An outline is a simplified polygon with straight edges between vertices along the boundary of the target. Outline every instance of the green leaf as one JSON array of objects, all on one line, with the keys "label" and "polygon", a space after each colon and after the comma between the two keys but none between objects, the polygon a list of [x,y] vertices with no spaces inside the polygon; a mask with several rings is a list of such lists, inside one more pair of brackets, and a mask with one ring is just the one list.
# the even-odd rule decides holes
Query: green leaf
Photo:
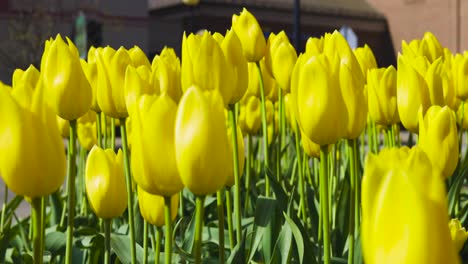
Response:
[{"label": "green leaf", "polygon": [[270,263],[278,263],[278,259],[280,259],[282,264],[283,263],[289,263],[290,257],[290,253],[292,245],[292,232],[290,227],[288,223],[286,222],[285,222],[282,227],[281,231],[276,242]]},{"label": "green leaf", "polygon": [[56,232],[51,232],[45,235],[45,250],[50,252],[51,253],[53,257],[58,255],[62,253],[64,250],[66,246],[66,236],[65,234],[61,232],[55,231]]},{"label": "green leaf", "polygon": [[[111,247],[112,249],[123,264],[127,264],[131,263],[131,242],[129,236],[119,235],[113,235],[115,234],[111,235]],[[143,250],[141,246],[138,244],[136,244],[136,253],[137,261],[138,263],[142,263]]]}]

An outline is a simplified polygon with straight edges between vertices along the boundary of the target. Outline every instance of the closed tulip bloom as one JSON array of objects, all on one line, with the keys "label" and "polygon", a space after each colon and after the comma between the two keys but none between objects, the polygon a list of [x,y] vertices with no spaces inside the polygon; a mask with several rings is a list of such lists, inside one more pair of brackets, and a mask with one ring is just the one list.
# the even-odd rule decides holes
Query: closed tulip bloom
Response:
[{"label": "closed tulip bloom", "polygon": [[[244,97],[247,98],[251,96],[256,96],[254,97],[260,98],[260,84],[259,75],[257,67],[254,63],[248,63],[248,87],[245,93]],[[274,80],[270,73],[266,69],[265,64],[263,59],[260,63],[260,68],[262,73],[262,77],[264,82],[264,92],[266,96],[270,95],[275,92],[270,90],[273,88]]]},{"label": "closed tulip bloom", "polygon": [[397,71],[393,66],[386,68],[370,69],[367,76],[367,86],[368,106],[369,116],[375,123],[386,127],[395,124],[399,123],[400,119],[397,107],[397,85],[396,87]]},{"label": "closed tulip bloom", "polygon": [[322,37],[319,38],[311,37],[307,40],[306,45],[306,53],[314,54],[317,55],[323,53],[324,38]]},{"label": "closed tulip bloom", "polygon": [[147,57],[143,50],[139,47],[135,45],[135,46],[129,49],[128,52],[132,61],[132,65],[137,68],[137,67],[141,66],[145,66],[150,67],[151,65],[148,58]]},{"label": "closed tulip bloom", "polygon": [[296,120],[297,112],[297,108],[296,104],[295,99],[289,92],[288,94],[286,94],[284,98],[285,114],[287,120],[293,132],[296,133],[296,127],[297,118]]},{"label": "closed tulip bloom", "polygon": [[453,59],[452,64],[452,69],[454,81],[454,84],[456,92],[456,96],[462,100],[464,100],[468,99],[468,56],[465,56],[461,54],[456,54]]},{"label": "closed tulip bloom", "polygon": [[430,105],[430,102],[427,85],[422,75],[411,65],[410,58],[406,58],[399,54],[398,60],[397,83],[397,106],[401,121],[405,128],[414,133],[418,133],[418,112],[422,112],[424,114]]},{"label": "closed tulip bloom", "polygon": [[69,136],[70,129],[69,125],[69,121],[61,118],[62,117],[56,116],[57,122],[58,127],[61,135],[63,138],[68,138]]},{"label": "closed tulip bloom", "polygon": [[96,112],[101,112],[97,100],[98,77],[97,69],[97,65],[95,61],[89,61],[88,59],[88,62],[82,59],[80,59],[81,66],[90,85],[92,89],[92,95],[91,110],[95,111]]},{"label": "closed tulip bloom", "polygon": [[319,158],[320,156],[320,145],[317,144],[312,141],[301,131],[301,139],[303,148],[305,153],[310,157]]},{"label": "closed tulip bloom", "polygon": [[445,78],[446,78],[447,74],[443,66],[442,58],[438,58],[431,64],[429,66],[425,75],[425,79],[427,84],[431,105],[438,105],[442,106],[445,105],[444,93],[443,84]]},{"label": "closed tulip bloom", "polygon": [[152,62],[152,71],[154,82],[158,80],[161,93],[167,93],[177,104],[182,96],[181,79],[181,66],[180,61],[175,52],[172,48],[165,47],[159,55],[155,56]]},{"label": "closed tulip bloom", "polygon": [[281,31],[278,35],[271,33],[267,43],[267,50],[265,56],[265,60],[267,68],[283,90],[287,92],[290,90],[290,82],[291,74],[297,59],[297,54],[295,48],[291,44],[285,32]]},{"label": "closed tulip bloom", "polygon": [[462,109],[461,104],[458,108],[456,118],[457,116],[457,123],[462,130],[468,130],[468,102],[466,101],[463,103],[465,104],[463,108]]},{"label": "closed tulip bloom", "polygon": [[30,65],[26,70],[18,69],[17,69],[13,72],[12,81],[12,86],[14,87],[20,85],[18,84],[28,85],[33,89],[35,88],[39,79],[40,75],[40,73],[34,65]]},{"label": "closed tulip bloom", "polygon": [[[177,107],[176,103],[166,93],[159,96],[143,96],[139,99],[138,106],[138,111],[131,112],[132,124],[132,151],[131,160],[133,176],[136,183],[147,192],[164,196],[169,197],[182,190],[184,186],[177,168],[175,148],[175,127]],[[159,156],[154,154],[154,149],[158,149]]]},{"label": "closed tulip bloom", "polygon": [[[238,158],[239,176],[242,177],[244,168],[245,160],[245,154],[244,141],[243,137],[242,132],[239,126],[237,126],[237,136],[238,154]],[[229,172],[226,183],[226,186],[230,187],[234,185],[235,183],[233,162],[232,162],[230,167],[229,168]],[[229,126],[227,130],[228,136],[228,140],[231,153],[233,153],[232,148],[233,150],[232,142],[231,137],[232,139],[232,128]]]},{"label": "closed tulip bloom", "polygon": [[425,54],[424,55],[428,58],[430,62],[434,62],[435,61],[444,55],[443,52],[444,52],[442,47],[440,43],[433,33],[429,32],[425,32],[422,41],[426,47],[424,47]]},{"label": "closed tulip bloom", "polygon": [[451,240],[448,226],[447,205],[447,200],[444,181],[438,172],[432,170],[431,162],[424,152],[418,146],[411,149],[404,147],[399,149],[395,148],[382,150],[378,155],[370,153],[366,159],[364,173],[362,181],[362,215],[361,234],[363,254],[365,263],[372,264],[399,263],[403,264],[408,263],[460,263],[457,254]]},{"label": "closed tulip bloom", "polygon": [[367,74],[369,70],[377,68],[377,62],[373,53],[370,47],[366,44],[362,47],[359,47],[354,50],[354,54],[360,65],[364,78],[367,78]]},{"label": "closed tulip bloom", "polygon": [[454,245],[457,252],[461,251],[468,237],[468,233],[464,227],[463,227],[458,219],[455,218],[450,220],[449,225],[450,232],[452,241]]},{"label": "closed tulip bloom", "polygon": [[[58,189],[63,183],[66,173],[66,161],[63,143],[57,124],[56,116],[52,110],[45,102],[45,91],[40,80],[39,85],[30,93],[15,93],[1,83],[0,88],[0,138],[0,174],[9,189],[19,195],[35,198],[50,194]],[[21,98],[21,96],[31,96],[31,98]]]},{"label": "closed tulip bloom", "polygon": [[97,59],[98,78],[97,101],[100,108],[107,116],[115,118],[124,118],[128,116],[124,91],[125,75],[128,64],[129,65],[133,63],[128,53],[128,51],[121,47],[114,53],[111,48],[106,47],[100,52],[98,52]]},{"label": "closed tulip bloom", "polygon": [[338,62],[335,58],[331,61],[324,55],[313,55],[309,57],[304,53],[298,60],[292,75],[291,92],[296,102],[297,121],[308,138],[320,145],[326,145],[334,143],[344,136],[347,124],[347,117],[346,108],[338,80]]},{"label": "closed tulip bloom", "polygon": [[81,146],[88,151],[90,151],[95,144],[97,144],[96,120],[96,113],[93,111],[88,111],[85,115],[79,118],[77,124],[77,130],[78,142],[79,140]]},{"label": "closed tulip bloom", "polygon": [[433,165],[433,169],[439,170],[442,176],[446,178],[450,177],[456,168],[458,162],[459,150],[457,126],[455,113],[447,106],[442,107],[438,106],[431,106],[423,117],[420,113],[419,141],[417,142],[426,153]]},{"label": "closed tulip bloom", "polygon": [[[164,202],[164,197],[159,195],[152,194],[144,191],[143,189],[138,186],[138,199],[140,211],[143,218],[149,223],[157,227],[161,227],[165,225]],[[171,219],[175,220],[178,210],[180,193],[175,193],[171,198]]]},{"label": "closed tulip bloom", "polygon": [[278,114],[277,107],[278,109],[278,104],[274,104],[272,101],[268,100],[265,101],[266,106],[267,124],[268,142],[269,146],[273,142],[278,131]]},{"label": "closed tulip bloom", "polygon": [[[135,68],[132,66],[128,66],[126,70],[125,76],[124,89],[126,104],[126,108],[130,115],[134,115],[133,111],[134,112],[139,110],[139,100],[141,96],[145,94],[148,95],[159,94],[159,83],[157,80],[151,79],[151,72],[150,68],[146,66],[142,66]],[[155,83],[150,83],[155,80]]]},{"label": "closed tulip bloom", "polygon": [[126,185],[124,176],[123,159],[122,152],[120,148],[116,156],[115,152],[111,149],[103,149],[95,145],[90,152],[87,159],[85,171],[85,182],[86,192],[91,208],[98,217],[105,219],[121,216],[127,207],[127,196]]},{"label": "closed tulip bloom", "polygon": [[243,49],[243,53],[248,62],[257,62],[261,60],[264,56],[266,51],[266,43],[264,35],[262,30],[257,20],[247,9],[243,8],[242,12],[238,15],[233,15],[232,20],[232,27],[238,36],[242,44]]},{"label": "closed tulip bloom", "polygon": [[92,95],[91,87],[81,67],[78,51],[72,41],[67,38],[68,44],[64,42],[59,34],[56,38],[44,52],[41,65],[45,66],[41,70],[48,100],[55,113],[61,117],[68,120],[73,120],[78,118],[87,112],[91,105]]},{"label": "closed tulip bloom", "polygon": [[229,167],[229,163],[233,163],[227,136],[226,120],[225,120],[223,103],[221,95],[216,91],[203,91],[194,85],[186,91],[182,97],[177,113],[175,131],[175,145],[177,166],[183,183],[190,191],[196,195],[205,195],[214,193],[224,186],[228,175],[225,168]]},{"label": "closed tulip bloom", "polygon": [[246,134],[254,135],[258,133],[261,125],[261,104],[260,99],[254,96],[250,96],[247,98],[245,98],[241,101],[238,122],[240,127],[242,131]]},{"label": "closed tulip bloom", "polygon": [[181,72],[182,84],[182,89],[184,92],[193,85],[199,87],[204,90],[218,90],[222,96],[224,102],[226,106],[231,100],[235,86],[234,77],[234,70],[225,57],[223,52],[218,43],[209,32],[205,31],[202,36],[190,34],[187,38],[184,33],[182,44],[182,68]]}]

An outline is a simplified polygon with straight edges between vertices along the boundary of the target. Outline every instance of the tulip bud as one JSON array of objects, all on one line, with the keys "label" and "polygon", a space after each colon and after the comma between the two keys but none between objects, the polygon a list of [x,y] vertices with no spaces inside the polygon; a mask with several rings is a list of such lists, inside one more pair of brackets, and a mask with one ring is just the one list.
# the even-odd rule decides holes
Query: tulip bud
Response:
[{"label": "tulip bud", "polygon": [[266,66],[270,73],[275,79],[279,84],[284,91],[288,92],[290,88],[290,80],[292,71],[297,59],[297,55],[296,51],[289,41],[289,40],[284,31],[282,31],[277,35],[271,33],[268,39],[265,57]]},{"label": "tulip bud", "polygon": [[317,55],[323,53],[324,38],[323,37],[317,38],[311,37],[307,40],[306,45],[306,53],[314,55]]},{"label": "tulip bud", "polygon": [[253,96],[249,96],[248,98],[245,98],[241,101],[239,114],[238,123],[242,131],[246,134],[254,135],[259,131],[261,123],[261,102],[257,97]]},{"label": "tulip bud", "polygon": [[378,263],[459,263],[458,257],[450,238],[450,232],[448,227],[447,202],[445,186],[439,172],[432,170],[431,162],[424,152],[418,146],[411,149],[404,147],[400,148],[384,149],[377,155],[370,153],[366,159],[362,184],[362,213],[361,236],[362,246],[365,263],[371,264]]},{"label": "tulip bud", "polygon": [[131,116],[135,113],[132,112],[138,111],[138,102],[140,97],[145,94],[148,95],[158,94],[159,92],[158,85],[160,84],[156,81],[155,84],[150,83],[150,77],[151,73],[149,68],[145,66],[141,66],[136,69],[132,66],[128,66],[126,70],[125,76],[124,91],[125,95],[126,107]]},{"label": "tulip bud", "polygon": [[465,56],[460,54],[456,54],[453,59],[452,64],[452,69],[454,81],[454,84],[456,92],[456,96],[462,100],[464,100],[468,99],[468,56]]},{"label": "tulip bud", "polygon": [[31,90],[35,88],[39,79],[40,75],[39,71],[33,66],[35,65],[31,65],[24,71],[21,69],[16,69],[13,73],[12,82],[12,86],[15,87],[21,85],[27,85],[31,87]]},{"label": "tulip bud", "polygon": [[386,68],[372,69],[368,71],[367,78],[367,87],[369,114],[370,118],[376,123],[385,127],[396,124],[400,121],[397,106],[397,96],[396,92],[397,88],[396,86],[397,72],[393,66]]},{"label": "tulip bud", "polygon": [[112,149],[107,149],[105,150],[95,145],[90,152],[86,162],[85,177],[85,183],[88,200],[92,209],[97,216],[104,219],[108,219],[122,215],[127,207],[127,193],[124,172],[122,151],[119,149],[117,156]]},{"label": "tulip bud", "polygon": [[367,75],[369,70],[377,68],[377,63],[374,55],[372,51],[369,46],[366,43],[363,47],[359,47],[354,50],[354,54],[359,64],[365,79],[367,78]]},{"label": "tulip bud", "polygon": [[430,64],[425,75],[425,81],[426,81],[429,93],[429,97],[431,105],[438,105],[442,106],[445,105],[444,95],[443,82],[445,78],[446,74],[444,70],[443,65],[442,58],[436,60],[431,64]]},{"label": "tulip bud", "polygon": [[266,51],[266,43],[265,38],[259,24],[257,20],[247,9],[243,8],[242,12],[238,15],[233,15],[232,20],[232,28],[236,33],[242,43],[243,53],[248,62],[258,62],[263,58]]},{"label": "tulip bud", "polygon": [[83,72],[81,66],[77,49],[70,39],[67,38],[68,46],[63,40],[60,35],[57,35],[43,55],[41,64],[44,84],[46,89],[47,97],[52,108],[56,114],[65,119],[69,120],[73,120],[78,118],[87,112],[90,107],[92,98],[92,91],[90,85]]},{"label": "tulip bud", "polygon": [[313,157],[318,158],[320,157],[320,145],[317,144],[312,141],[301,131],[301,138],[302,144],[304,151],[309,157]]},{"label": "tulip bud", "polygon": [[93,62],[86,62],[85,60],[81,59],[80,60],[81,66],[90,85],[92,89],[92,97],[91,110],[95,111],[96,112],[101,112],[101,111],[97,102],[97,87],[98,83],[97,70],[97,65],[95,61]]},{"label": "tulip bud", "polygon": [[78,142],[79,140],[81,146],[88,151],[90,151],[91,150],[93,146],[97,144],[96,119],[96,113],[93,111],[87,111],[89,112],[85,115],[79,118],[77,124],[77,130]]},{"label": "tulip bud", "polygon": [[459,220],[455,218],[456,219],[451,219],[449,223],[449,227],[451,235],[451,238],[457,252],[461,251],[468,237],[468,231],[467,233],[464,227],[463,228]]},{"label": "tulip bud", "polygon": [[66,173],[66,161],[63,143],[57,124],[56,116],[50,107],[45,102],[44,86],[40,85],[30,94],[31,98],[27,99],[20,99],[24,104],[19,103],[16,96],[20,95],[2,84],[0,88],[0,131],[0,166],[1,176],[9,189],[17,194],[34,198],[50,194],[58,189],[63,183]]},{"label": "tulip bud", "polygon": [[[239,172],[240,178],[243,174],[244,167],[245,161],[245,156],[244,141],[243,136],[241,130],[239,126],[237,126],[237,135],[238,157]],[[232,161],[230,168],[229,166],[229,172],[226,183],[226,186],[230,187],[234,185],[235,183],[233,163]],[[228,140],[231,153],[235,153],[233,152],[232,139],[231,141],[232,135],[232,127],[228,127],[227,131],[228,135]]]},{"label": "tulip bud", "polygon": [[141,48],[135,45],[135,46],[129,49],[128,52],[129,55],[132,61],[132,65],[136,68],[138,68],[140,66],[145,66],[150,67],[151,65],[146,55]]},{"label": "tulip bud", "polygon": [[440,43],[433,33],[429,32],[425,32],[422,41],[426,47],[423,49],[425,50],[425,54],[424,55],[428,58],[430,62],[433,62],[443,56],[443,49]]},{"label": "tulip bud", "polygon": [[58,127],[61,135],[63,138],[68,138],[69,136],[70,129],[69,125],[69,121],[61,118],[62,117],[56,116],[57,122]]},{"label": "tulip bud", "polygon": [[[149,223],[157,227],[161,227],[165,225],[165,215],[164,210],[165,204],[163,196],[153,194],[146,192],[138,186],[138,198],[140,211],[143,218]],[[179,204],[179,200],[180,194],[176,192],[171,198],[171,220],[175,220],[177,215],[177,211]]]},{"label": "tulip bud", "polygon": [[221,95],[216,91],[203,91],[194,85],[186,91],[181,99],[177,113],[175,131],[175,146],[177,166],[183,183],[190,191],[196,195],[204,195],[211,194],[217,191],[225,185],[227,176],[226,169],[232,161],[232,157],[230,152],[227,134],[223,103]]},{"label": "tulip bud", "polygon": [[446,106],[442,107],[438,106],[430,106],[423,119],[422,113],[420,113],[419,122],[420,122],[419,133],[419,139],[418,143],[426,153],[433,165],[433,169],[438,169],[444,178],[450,177],[456,168],[458,161],[459,151],[457,127],[455,114],[451,109]]},{"label": "tulip bud", "polygon": [[160,54],[154,57],[151,68],[153,72],[153,78],[159,80],[160,93],[166,93],[177,103],[178,103],[182,94],[181,81],[181,67],[179,59],[172,48],[165,47]]}]

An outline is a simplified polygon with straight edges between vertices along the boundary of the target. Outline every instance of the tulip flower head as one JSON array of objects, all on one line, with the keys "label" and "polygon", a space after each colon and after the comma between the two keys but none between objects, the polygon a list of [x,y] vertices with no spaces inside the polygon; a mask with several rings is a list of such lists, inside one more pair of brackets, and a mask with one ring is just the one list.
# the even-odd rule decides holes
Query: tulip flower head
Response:
[{"label": "tulip flower head", "polygon": [[386,127],[390,125],[399,123],[400,119],[397,106],[397,85],[396,87],[397,72],[393,65],[387,68],[371,69],[367,75],[367,86],[368,104],[369,116],[375,123]]},{"label": "tulip flower head", "polygon": [[[245,156],[244,141],[243,137],[242,132],[239,126],[237,126],[237,134],[238,156],[238,163],[240,175],[241,177],[243,174],[244,167],[245,161]],[[235,183],[233,163],[231,163],[231,165],[229,169],[229,172],[226,183],[226,186],[230,187],[234,185]],[[233,150],[232,142],[231,137],[232,139],[232,128],[228,126],[228,140],[231,153],[233,153],[232,148]]]},{"label": "tulip flower head", "polygon": [[[165,225],[165,221],[164,208],[165,205],[163,196],[152,194],[145,191],[138,186],[138,199],[140,211],[143,218],[149,223],[157,227],[161,227]],[[176,218],[178,210],[180,196],[178,192],[171,197],[171,219],[173,220]]]},{"label": "tulip flower head", "polygon": [[261,28],[257,20],[247,9],[243,8],[242,12],[238,15],[233,15],[232,20],[232,27],[238,36],[242,44],[243,53],[248,62],[257,62],[261,60],[264,56],[266,51],[266,41]]},{"label": "tulip flower head", "polygon": [[464,227],[463,227],[458,219],[455,218],[450,220],[449,225],[451,237],[453,243],[457,252],[461,251],[468,237],[468,233]]},{"label": "tulip flower head", "polygon": [[282,31],[277,35],[271,33],[268,39],[265,57],[266,66],[270,73],[275,79],[279,84],[284,91],[288,92],[290,88],[290,84],[291,74],[297,59],[297,55],[296,51],[289,41],[288,37],[284,31]]},{"label": "tulip flower head", "polygon": [[153,75],[152,75],[154,86],[157,86],[154,82],[158,81],[161,94],[162,93],[166,93],[177,103],[178,103],[182,94],[181,81],[181,66],[180,61],[175,52],[172,48],[165,47],[159,55],[155,56],[152,62],[152,66],[151,66]]}]

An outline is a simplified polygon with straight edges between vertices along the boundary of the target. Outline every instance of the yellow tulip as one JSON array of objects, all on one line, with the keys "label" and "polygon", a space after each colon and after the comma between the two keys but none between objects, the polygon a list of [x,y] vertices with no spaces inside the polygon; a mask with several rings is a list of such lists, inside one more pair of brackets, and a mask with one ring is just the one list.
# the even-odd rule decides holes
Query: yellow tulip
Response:
[{"label": "yellow tulip", "polygon": [[190,34],[187,38],[184,33],[182,44],[182,64],[181,69],[182,89],[184,92],[193,85],[199,87],[204,90],[218,90],[222,96],[224,102],[226,106],[231,100],[235,86],[234,77],[234,71],[232,67],[228,62],[221,48],[218,43],[209,32],[205,31],[202,36]]},{"label": "yellow tulip", "polygon": [[442,107],[438,106],[431,106],[423,117],[421,112],[419,119],[420,124],[419,129],[419,138],[418,143],[426,153],[433,165],[433,169],[437,169],[444,178],[450,177],[456,168],[458,162],[459,150],[457,126],[455,113],[447,106]]},{"label": "yellow tulip", "polygon": [[[238,156],[238,165],[239,173],[240,177],[242,177],[244,168],[245,160],[245,154],[244,141],[243,137],[242,132],[239,126],[237,126],[237,134]],[[229,172],[226,183],[225,185],[229,187],[233,186],[235,183],[234,173],[233,169],[233,162],[231,162],[229,168]],[[228,126],[227,134],[228,132],[228,140],[231,153],[233,153],[232,139],[232,128]]]},{"label": "yellow tulip", "polygon": [[377,63],[374,55],[370,47],[366,44],[362,47],[359,47],[354,50],[354,54],[359,64],[365,79],[367,78],[367,75],[369,70],[377,68]]},{"label": "yellow tulip", "polygon": [[423,115],[430,105],[430,102],[427,85],[423,77],[411,63],[411,58],[407,58],[399,54],[398,60],[397,83],[397,106],[401,121],[405,128],[414,133],[418,133],[418,112],[422,112]]},{"label": "yellow tulip", "polygon": [[429,32],[425,32],[422,41],[426,47],[424,49],[425,53],[424,55],[428,58],[431,63],[435,61],[444,55],[443,53],[444,51],[440,43],[433,33]]},{"label": "yellow tulip", "polygon": [[[247,97],[254,96],[260,99],[260,84],[259,75],[257,67],[255,63],[248,63],[248,87],[245,93],[244,98],[249,98]],[[266,69],[265,64],[263,59],[260,63],[260,68],[262,73],[262,77],[264,82],[264,91],[266,98],[270,95],[274,95],[275,91],[271,91],[274,84],[274,80],[270,73]]]},{"label": "yellow tulip", "polygon": [[166,93],[177,103],[178,103],[182,94],[181,81],[181,66],[180,61],[175,52],[172,48],[165,47],[161,52],[160,55],[155,56],[152,62],[152,66],[151,66],[153,74],[152,76],[155,80],[153,82],[157,79],[159,82],[159,86],[161,93]]},{"label": "yellow tulip", "polygon": [[458,219],[455,218],[450,220],[449,225],[450,232],[452,241],[454,245],[457,252],[461,251],[468,237],[468,233],[462,225]]},{"label": "yellow tulip", "polygon": [[400,119],[397,107],[397,85],[396,87],[397,72],[393,66],[386,68],[372,69],[368,71],[367,78],[367,87],[369,114],[370,117],[375,123],[386,127],[390,125],[399,123]]},{"label": "yellow tulip", "polygon": [[159,82],[151,83],[151,77],[151,70],[146,66],[142,66],[135,68],[131,65],[127,67],[125,75],[124,90],[126,105],[126,107],[130,115],[135,114],[132,112],[138,111],[138,101],[141,96],[145,94],[148,95],[159,94]]},{"label": "yellow tulip", "polygon": [[77,124],[77,132],[78,140],[80,143],[80,145],[88,151],[90,151],[95,144],[97,144],[96,120],[96,113],[93,111],[87,111],[89,112],[85,115],[79,118]]},{"label": "yellow tulip", "polygon": [[464,101],[464,100],[468,99],[468,56],[465,56],[461,54],[456,54],[453,58],[452,64],[452,68],[455,88],[457,97]]},{"label": "yellow tulip", "polygon": [[311,37],[307,40],[306,45],[306,53],[316,55],[323,53],[324,38],[322,37],[319,38]]},{"label": "yellow tulip", "polygon": [[100,108],[107,116],[115,118],[124,118],[128,116],[125,97],[124,86],[127,66],[133,63],[132,62],[127,50],[122,47],[115,51],[109,47],[107,47],[97,52],[98,87],[97,92],[97,101]]},{"label": "yellow tulip", "polygon": [[445,186],[441,176],[437,172],[432,170],[431,162],[424,152],[416,146],[411,150],[405,147],[399,149],[395,148],[382,150],[378,155],[370,153],[366,159],[362,185],[362,215],[361,234],[363,254],[365,263],[372,264],[398,263],[402,264],[411,263],[459,263],[459,259],[451,240],[448,226],[447,205]]},{"label": "yellow tulip", "polygon": [[145,66],[150,67],[151,65],[146,55],[141,48],[135,45],[135,46],[129,49],[128,52],[132,61],[132,65],[136,68],[138,68],[140,66]]},{"label": "yellow tulip", "polygon": [[[131,112],[132,124],[132,133],[131,137],[132,145],[132,151],[131,160],[133,176],[136,183],[147,192],[164,196],[171,196],[180,191],[184,187],[176,165],[175,134],[174,130],[176,119],[177,105],[166,93],[159,96],[149,96],[145,95],[141,97],[138,102],[138,111]],[[153,155],[156,148],[161,155]]]},{"label": "yellow tulip", "polygon": [[297,112],[297,108],[295,100],[295,98],[289,93],[285,95],[284,99],[285,115],[291,128],[294,133],[296,133],[296,129],[297,125],[296,126],[297,118],[296,120]]},{"label": "yellow tulip", "polygon": [[[140,211],[143,218],[149,223],[157,227],[161,227],[165,225],[165,220],[164,207],[165,205],[163,196],[156,195],[146,192],[138,186],[138,198]],[[176,192],[171,198],[171,219],[174,221],[177,215],[177,211],[179,204],[179,198],[180,194]]]},{"label": "yellow tulip", "polygon": [[59,34],[56,38],[44,52],[41,64],[41,71],[48,99],[51,106],[55,113],[64,119],[71,120],[77,119],[88,111],[91,105],[92,95],[92,89],[83,71],[81,66],[77,49],[70,39],[67,38],[68,46],[63,40]]},{"label": "yellow tulip", "polygon": [[40,72],[36,69],[34,65],[30,65],[27,69],[23,71],[22,69],[17,69],[13,72],[12,81],[12,86],[15,87],[21,85],[27,85],[31,87],[33,90],[36,86],[40,76]]},{"label": "yellow tulip", "polygon": [[444,79],[448,78],[446,73],[443,67],[443,62],[441,58],[435,60],[432,64],[430,64],[425,75],[425,81],[426,81],[429,93],[429,98],[432,105],[438,105],[442,106],[445,105],[444,92],[443,85]]},{"label": "yellow tulip", "polygon": [[240,108],[238,120],[238,123],[244,133],[252,135],[257,134],[260,128],[261,122],[261,102],[257,97],[253,96],[249,96],[249,97],[242,100],[240,104]]},{"label": "yellow tulip", "polygon": [[318,158],[320,157],[320,145],[317,144],[312,141],[301,131],[301,138],[302,144],[304,151],[309,157],[313,157]]},{"label": "yellow tulip", "polygon": [[85,171],[85,182],[86,192],[91,208],[97,216],[104,219],[108,219],[122,215],[127,207],[127,193],[124,173],[122,152],[120,148],[116,156],[114,150],[110,149],[105,150],[95,145],[90,152],[87,159]]},{"label": "yellow tulip", "polygon": [[220,189],[225,185],[227,176],[226,168],[232,163],[232,158],[228,141],[226,123],[222,98],[218,91],[203,91],[194,85],[186,91],[181,99],[177,113],[175,131],[175,145],[177,166],[183,183],[190,191],[196,195],[205,195],[214,193]]},{"label": "yellow tulip", "polygon": [[346,130],[347,122],[346,106],[343,99],[342,94],[338,80],[338,62],[336,58],[330,61],[325,55],[313,55],[309,56],[306,52],[299,57],[292,75],[291,88],[291,94],[294,98],[296,105],[297,120],[300,126],[308,138],[320,145],[326,145],[334,143],[344,136]]},{"label": "yellow tulip", "polygon": [[261,28],[257,20],[247,9],[243,8],[242,12],[238,15],[233,15],[232,20],[232,27],[238,36],[242,44],[243,53],[248,62],[258,62],[263,58],[266,51],[266,42]]},{"label": "yellow tulip", "polygon": [[69,121],[61,118],[62,117],[56,116],[57,122],[58,127],[61,135],[63,138],[68,138],[69,136],[70,129],[69,125]]},{"label": "yellow tulip", "polygon": [[81,59],[80,60],[81,66],[90,85],[92,89],[92,97],[91,110],[95,111],[96,112],[101,112],[97,100],[98,75],[97,70],[97,65],[95,61],[94,62],[90,61],[86,62],[85,60]]},{"label": "yellow tulip", "polygon": [[285,32],[281,31],[278,35],[271,33],[268,39],[265,57],[266,66],[270,73],[275,79],[283,90],[287,92],[290,90],[290,80],[292,71],[297,59],[297,54],[295,48],[291,44]]},{"label": "yellow tulip", "polygon": [[457,116],[457,122],[459,126],[463,130],[468,130],[468,103],[466,100],[463,107],[459,106],[458,108],[456,118]]},{"label": "yellow tulip", "polygon": [[[9,189],[17,194],[33,198],[47,195],[57,190],[63,183],[66,173],[66,160],[63,142],[57,125],[56,116],[53,111],[45,102],[45,93],[43,85],[38,85],[35,90],[31,92],[29,100],[16,97],[19,96],[28,96],[28,94],[15,93],[2,84],[0,88],[0,134],[0,174]],[[41,79],[38,84],[42,84]]]}]

